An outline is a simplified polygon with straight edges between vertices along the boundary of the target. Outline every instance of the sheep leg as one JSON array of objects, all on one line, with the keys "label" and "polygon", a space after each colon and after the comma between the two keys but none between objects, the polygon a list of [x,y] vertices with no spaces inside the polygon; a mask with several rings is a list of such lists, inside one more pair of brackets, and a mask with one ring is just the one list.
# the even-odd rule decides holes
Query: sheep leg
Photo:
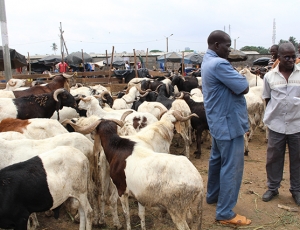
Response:
[{"label": "sheep leg", "polygon": [[180,134],[182,137],[184,141],[185,149],[182,153],[183,154],[188,158],[190,158],[190,146],[189,139],[187,133],[183,132],[180,133]]},{"label": "sheep leg", "polygon": [[179,230],[190,230],[190,229],[186,221],[186,220],[185,216],[186,218],[187,211],[179,210],[178,210],[174,212],[173,212],[170,210],[168,210],[168,212],[170,215],[173,222],[177,228]]},{"label": "sheep leg", "polygon": [[122,224],[121,226],[118,215],[117,207],[119,195],[118,194],[117,189],[114,183],[110,179],[109,189],[110,197],[109,199],[110,205],[109,205],[113,219],[114,228],[115,226],[117,229],[121,229],[122,228]]},{"label": "sheep leg", "polygon": [[249,133],[248,132],[244,134],[244,156],[248,156],[249,150],[248,135]]},{"label": "sheep leg", "polygon": [[129,205],[128,194],[126,193],[124,194],[120,197],[120,199],[121,203],[125,219],[126,220],[127,230],[131,230],[130,217]]},{"label": "sheep leg", "polygon": [[80,217],[80,223],[79,230],[91,230],[92,228],[92,224],[91,220],[92,214],[92,209],[89,202],[87,198],[87,194],[80,194],[78,199],[80,204],[78,210]]},{"label": "sheep leg", "polygon": [[27,229],[30,230],[35,230],[39,225],[38,219],[37,218],[36,213],[31,213],[31,214],[28,219],[27,225]]},{"label": "sheep leg", "polygon": [[142,230],[146,230],[145,219],[145,207],[139,203],[138,204],[138,214],[140,218],[141,222],[141,228]]}]

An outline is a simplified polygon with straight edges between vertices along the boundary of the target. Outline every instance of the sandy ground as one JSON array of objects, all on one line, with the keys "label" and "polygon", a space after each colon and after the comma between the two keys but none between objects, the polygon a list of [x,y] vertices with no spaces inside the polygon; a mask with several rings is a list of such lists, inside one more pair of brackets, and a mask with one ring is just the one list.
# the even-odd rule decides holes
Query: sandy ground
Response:
[{"label": "sandy ground", "polygon": [[[237,229],[300,229],[300,223],[299,212],[291,212],[278,208],[278,204],[290,207],[297,207],[293,200],[289,191],[289,179],[288,154],[286,154],[286,164],[281,187],[279,191],[280,195],[269,202],[263,202],[261,199],[262,194],[267,190],[266,181],[265,162],[266,150],[265,133],[258,129],[255,133],[253,139],[249,144],[250,151],[249,156],[245,157],[245,169],[241,188],[237,205],[234,209],[235,212],[246,216],[253,221],[249,227],[241,227]],[[78,229],[79,225],[73,222],[62,207],[59,220],[52,217],[45,217],[45,213],[38,213],[38,218],[40,223],[39,230],[69,230]],[[147,229],[162,230],[167,230],[176,229],[168,214],[163,217],[154,209],[146,209],[146,219]],[[235,227],[223,226],[215,222],[215,205],[209,205],[203,202],[203,216],[202,229],[231,229]],[[208,169],[209,149],[210,143],[206,142],[202,146],[203,153],[200,159],[191,159],[192,163],[196,166],[203,178],[206,192],[207,173]],[[132,199],[130,200],[131,212],[131,223],[132,229],[140,229],[139,218],[137,212],[137,203]],[[94,227],[92,229],[113,229],[109,210],[107,207],[107,226],[102,228]],[[120,205],[119,206],[119,215],[121,223],[125,226],[125,223]],[[172,153],[179,154],[183,149],[172,147]],[[195,144],[191,145],[191,152],[194,152]]]}]

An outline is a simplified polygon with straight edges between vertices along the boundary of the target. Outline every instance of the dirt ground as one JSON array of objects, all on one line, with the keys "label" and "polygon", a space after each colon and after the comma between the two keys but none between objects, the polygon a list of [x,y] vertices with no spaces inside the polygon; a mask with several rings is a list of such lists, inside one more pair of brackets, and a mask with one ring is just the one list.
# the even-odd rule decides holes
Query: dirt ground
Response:
[{"label": "dirt ground", "polygon": [[[266,151],[265,134],[261,130],[257,129],[252,141],[249,144],[249,156],[245,157],[245,167],[242,184],[237,205],[234,209],[235,212],[246,216],[253,221],[249,227],[241,227],[237,229],[287,229],[291,230],[300,228],[300,219],[299,212],[290,212],[277,207],[279,204],[295,208],[297,207],[293,200],[289,191],[289,181],[288,154],[286,154],[286,164],[284,172],[283,179],[280,190],[280,195],[275,198],[271,201],[266,203],[261,200],[261,196],[267,190],[266,183],[265,161]],[[54,219],[54,217],[45,217],[45,213],[38,213],[38,218],[40,225],[38,230],[72,230],[80,228],[78,223],[73,222],[67,213],[62,208],[59,219]],[[147,229],[162,230],[169,230],[176,229],[168,214],[164,217],[161,217],[158,212],[153,209],[146,209],[146,219]],[[203,207],[203,214],[202,229],[231,229],[235,227],[223,226],[215,222],[215,205],[208,205],[204,200]],[[202,147],[202,154],[201,159],[191,159],[192,163],[196,166],[203,178],[206,192],[207,177],[209,154],[209,148],[210,143],[205,142]],[[140,229],[140,224],[137,212],[138,210],[137,204],[133,199],[130,201],[131,211],[131,223],[132,229]],[[92,229],[112,229],[112,223],[111,216],[107,207],[107,226],[102,228],[94,227]],[[125,226],[125,222],[123,216],[122,211],[120,206],[119,211],[120,222]],[[178,148],[172,147],[172,151],[179,155],[183,148]],[[194,143],[191,147],[191,153],[195,149]]]}]

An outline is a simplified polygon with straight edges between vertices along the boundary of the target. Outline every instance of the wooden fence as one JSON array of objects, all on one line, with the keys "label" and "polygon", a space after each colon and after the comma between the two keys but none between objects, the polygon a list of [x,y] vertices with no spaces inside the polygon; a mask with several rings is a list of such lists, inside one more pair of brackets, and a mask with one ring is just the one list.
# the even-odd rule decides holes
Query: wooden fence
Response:
[{"label": "wooden fence", "polygon": [[[75,79],[76,83],[80,83],[84,85],[85,86],[90,86],[100,84],[110,89],[111,92],[118,92],[125,88],[128,85],[125,83],[125,79],[116,78],[111,76],[113,72],[109,70],[101,70],[103,71],[83,72],[77,72],[77,76]],[[43,81],[47,83],[51,82],[52,81],[49,76],[48,74],[17,74],[12,76],[12,78],[17,79],[26,79],[25,86],[30,87],[32,83],[32,81],[34,81],[38,79],[44,79]],[[5,76],[1,75],[0,76],[0,89],[4,89],[6,86]],[[163,76],[166,74],[161,72],[148,70],[150,75],[155,76]],[[65,73],[70,75],[75,74],[72,72]]]}]

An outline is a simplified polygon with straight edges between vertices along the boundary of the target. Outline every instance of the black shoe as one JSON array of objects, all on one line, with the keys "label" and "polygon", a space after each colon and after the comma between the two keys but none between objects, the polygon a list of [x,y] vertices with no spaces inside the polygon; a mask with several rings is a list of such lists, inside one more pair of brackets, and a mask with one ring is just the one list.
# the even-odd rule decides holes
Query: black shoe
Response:
[{"label": "black shoe", "polygon": [[[274,191],[268,190],[263,194],[262,199],[264,202],[267,202],[273,199],[273,197],[277,196],[279,193],[278,191]],[[300,200],[300,194],[299,196],[299,202]]]},{"label": "black shoe", "polygon": [[293,192],[292,195],[293,199],[294,197],[295,202],[299,207],[300,205],[300,192]]}]

